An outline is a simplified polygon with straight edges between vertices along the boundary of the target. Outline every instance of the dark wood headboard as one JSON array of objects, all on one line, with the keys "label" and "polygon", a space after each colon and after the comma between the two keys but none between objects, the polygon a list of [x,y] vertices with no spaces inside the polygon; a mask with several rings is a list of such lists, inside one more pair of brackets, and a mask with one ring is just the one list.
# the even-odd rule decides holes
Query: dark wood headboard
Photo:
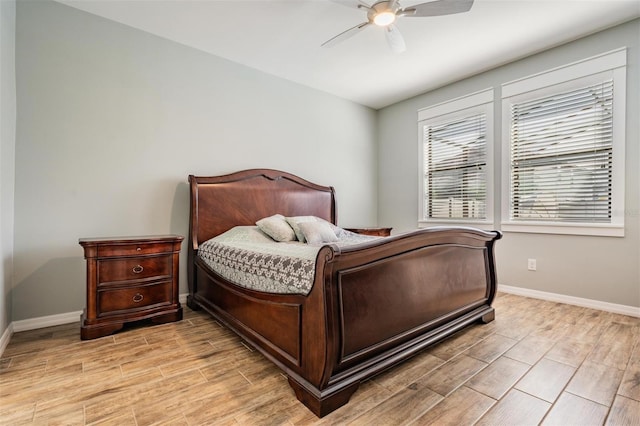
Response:
[{"label": "dark wood headboard", "polygon": [[320,217],[335,224],[337,219],[336,214],[335,192],[333,187],[317,185],[289,173],[268,169],[251,169],[226,175],[209,177],[189,176],[191,200],[190,211],[190,250],[197,250],[199,244],[230,229],[235,226],[254,225],[257,220],[278,213],[287,216],[311,215]]}]

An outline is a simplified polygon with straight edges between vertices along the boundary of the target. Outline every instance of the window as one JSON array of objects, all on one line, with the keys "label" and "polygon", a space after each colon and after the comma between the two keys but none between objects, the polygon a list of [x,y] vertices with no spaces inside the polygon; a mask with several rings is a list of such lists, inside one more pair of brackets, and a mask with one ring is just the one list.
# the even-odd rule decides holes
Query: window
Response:
[{"label": "window", "polygon": [[492,172],[491,151],[493,119],[493,90],[487,90],[418,111],[419,120],[421,155],[421,204],[419,221],[423,224],[436,222],[447,223],[487,223],[492,225],[491,192]]},{"label": "window", "polygon": [[503,107],[504,149],[509,158],[504,162],[503,185],[503,230],[598,235],[623,235],[624,139],[625,51],[618,51],[503,86]]},{"label": "window", "polygon": [[511,183],[510,194],[512,219],[567,222],[608,222],[611,216],[612,134],[612,81],[608,80],[598,84],[526,102],[511,105]]}]

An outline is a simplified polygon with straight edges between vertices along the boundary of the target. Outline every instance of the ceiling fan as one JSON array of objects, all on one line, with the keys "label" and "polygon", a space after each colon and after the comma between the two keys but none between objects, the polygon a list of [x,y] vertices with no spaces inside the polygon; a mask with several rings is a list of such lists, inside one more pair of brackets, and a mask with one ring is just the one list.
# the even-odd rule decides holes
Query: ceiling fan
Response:
[{"label": "ceiling fan", "polygon": [[378,1],[370,6],[360,0],[331,0],[337,3],[350,7],[361,9],[367,11],[367,21],[353,27],[339,34],[323,43],[321,47],[331,47],[351,37],[372,24],[383,28],[388,43],[393,52],[400,53],[406,50],[404,39],[394,22],[401,17],[421,17],[445,15],[466,12],[471,9],[474,0],[437,0],[402,8],[398,0],[386,0]]}]

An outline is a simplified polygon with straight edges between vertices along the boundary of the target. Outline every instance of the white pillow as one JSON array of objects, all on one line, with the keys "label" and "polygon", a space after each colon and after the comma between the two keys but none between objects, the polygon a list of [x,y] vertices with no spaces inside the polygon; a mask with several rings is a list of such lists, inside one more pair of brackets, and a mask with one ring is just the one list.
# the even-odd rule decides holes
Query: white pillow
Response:
[{"label": "white pillow", "polygon": [[302,242],[306,242],[304,235],[300,229],[299,225],[302,223],[311,222],[317,222],[318,218],[314,216],[297,216],[293,217],[287,217],[286,220],[290,226],[293,230],[298,241]]},{"label": "white pillow", "polygon": [[287,217],[286,219],[289,224],[294,231],[297,239],[301,242],[306,242],[304,235],[301,231],[299,227],[299,223],[316,222],[321,222],[327,224],[333,231],[335,235],[339,237],[342,234],[343,230],[337,226],[326,220],[315,216],[296,216],[294,217]]},{"label": "white pillow", "polygon": [[259,229],[276,241],[281,242],[292,241],[296,241],[296,234],[283,215],[277,214],[272,216],[261,219],[255,222]]},{"label": "white pillow", "polygon": [[314,245],[338,241],[338,239],[328,222],[322,221],[310,221],[308,222],[302,222],[298,224],[299,229],[303,235],[307,243]]}]

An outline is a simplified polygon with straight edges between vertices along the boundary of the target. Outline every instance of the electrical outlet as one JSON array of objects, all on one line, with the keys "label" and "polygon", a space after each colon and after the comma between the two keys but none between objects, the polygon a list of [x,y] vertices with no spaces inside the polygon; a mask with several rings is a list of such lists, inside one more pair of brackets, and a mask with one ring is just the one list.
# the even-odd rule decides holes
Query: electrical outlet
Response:
[{"label": "electrical outlet", "polygon": [[537,262],[536,259],[528,259],[528,270],[531,271],[536,271],[537,266]]}]

